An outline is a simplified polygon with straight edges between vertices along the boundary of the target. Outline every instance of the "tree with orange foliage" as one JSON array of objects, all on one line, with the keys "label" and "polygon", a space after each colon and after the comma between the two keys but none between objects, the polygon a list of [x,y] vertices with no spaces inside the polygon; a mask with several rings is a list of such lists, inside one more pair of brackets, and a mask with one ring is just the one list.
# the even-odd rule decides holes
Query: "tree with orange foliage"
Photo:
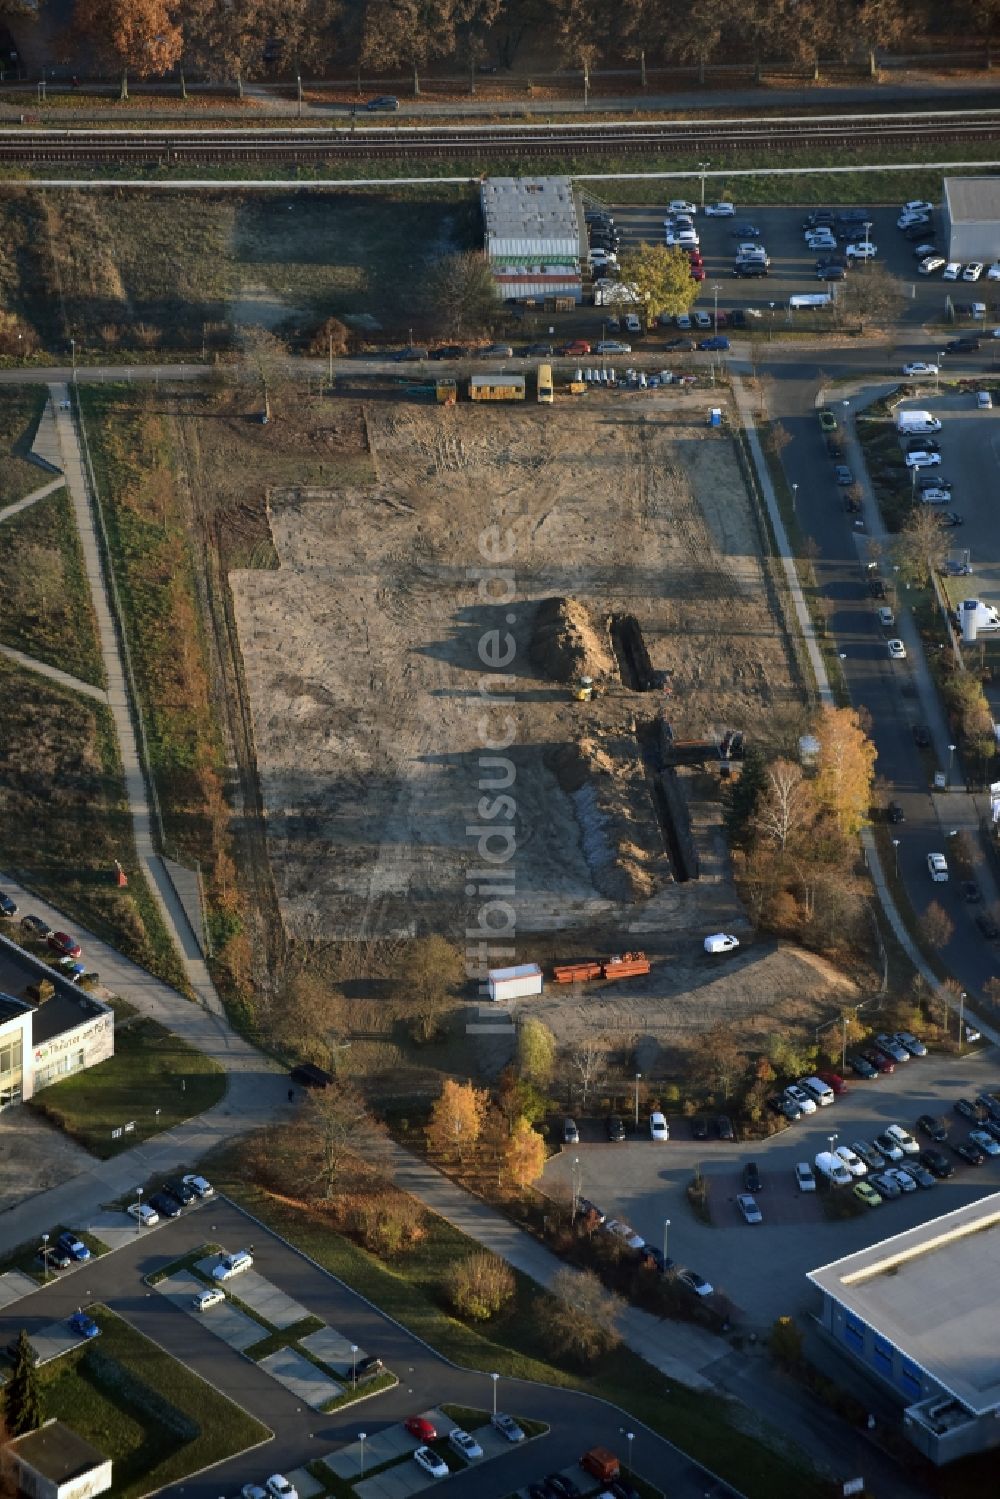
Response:
[{"label": "tree with orange foliage", "polygon": [[820,745],[818,773],[814,784],[817,801],[829,811],[839,830],[846,835],[856,835],[866,822],[871,801],[876,749],[864,732],[857,712],[853,709],[824,707],[813,724],[812,731]]},{"label": "tree with orange foliage", "polygon": [[179,61],[183,46],[182,30],[175,19],[178,7],[170,0],[75,0],[73,30],[121,72],[121,100],[128,99],[128,76],[130,72],[141,78],[165,74]]},{"label": "tree with orange foliage", "polygon": [[426,1133],[430,1150],[445,1156],[457,1155],[460,1160],[464,1160],[466,1151],[474,1147],[479,1140],[486,1114],[489,1099],[487,1091],[476,1089],[470,1082],[463,1085],[449,1079],[444,1082],[441,1093],[433,1105]]},{"label": "tree with orange foliage", "polygon": [[517,1120],[505,1145],[503,1156],[505,1170],[512,1181],[519,1188],[526,1188],[539,1179],[544,1168],[546,1157],[545,1139],[532,1127],[530,1121],[522,1117]]}]

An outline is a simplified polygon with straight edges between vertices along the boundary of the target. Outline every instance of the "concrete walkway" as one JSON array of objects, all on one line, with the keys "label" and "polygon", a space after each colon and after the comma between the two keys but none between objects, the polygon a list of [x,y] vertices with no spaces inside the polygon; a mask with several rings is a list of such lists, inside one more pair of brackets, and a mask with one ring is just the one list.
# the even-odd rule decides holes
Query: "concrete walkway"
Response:
[{"label": "concrete walkway", "polygon": [[81,680],[55,667],[51,666],[12,647],[0,645],[0,654],[22,668],[46,677],[64,688],[86,696],[106,706],[109,700],[107,692]]},{"label": "concrete walkway", "polygon": [[113,618],[82,454],[66,385],[50,386],[63,468],[76,521],[97,622],[99,642],[108,685],[107,700],[114,719],[122,759],[126,796],[132,823],[137,856],[164,921],[179,949],[189,982],[200,1003],[222,1020],[225,1013],[203,958],[199,941],[153,842],[151,807],[138,749],[122,653]]},{"label": "concrete walkway", "polygon": [[56,491],[62,488],[65,483],[65,478],[60,475],[22,498],[0,509],[0,524]]},{"label": "concrete walkway", "polygon": [[[500,1212],[445,1177],[440,1171],[394,1142],[379,1142],[379,1159],[388,1163],[397,1184],[472,1240],[501,1257],[541,1287],[548,1288],[556,1272],[566,1268],[565,1263]],[[693,1389],[708,1390],[712,1384],[703,1372],[731,1352],[729,1344],[698,1327],[660,1319],[632,1306],[625,1308],[619,1323],[627,1347],[672,1379]]]}]

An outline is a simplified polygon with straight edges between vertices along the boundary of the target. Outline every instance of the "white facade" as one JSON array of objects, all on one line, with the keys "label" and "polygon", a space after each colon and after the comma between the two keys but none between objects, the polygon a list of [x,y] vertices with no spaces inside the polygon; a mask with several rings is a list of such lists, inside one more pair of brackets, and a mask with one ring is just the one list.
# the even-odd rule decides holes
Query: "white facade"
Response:
[{"label": "white facade", "polygon": [[576,302],[582,299],[581,259],[585,253],[586,233],[571,179],[562,177],[536,178],[488,178],[481,188],[485,251],[493,272],[498,296],[508,298],[572,297]]},{"label": "white facade", "polygon": [[32,1011],[30,1006],[0,994],[0,1109],[31,1097],[31,1033]]},{"label": "white facade", "polygon": [[542,969],[536,964],[525,964],[502,969],[489,970],[487,976],[489,999],[496,1001],[504,1001],[542,993]]},{"label": "white facade", "polygon": [[9,1442],[2,1452],[2,1469],[15,1479],[18,1492],[32,1499],[92,1499],[112,1487],[112,1461],[61,1421],[51,1418],[39,1428]]}]

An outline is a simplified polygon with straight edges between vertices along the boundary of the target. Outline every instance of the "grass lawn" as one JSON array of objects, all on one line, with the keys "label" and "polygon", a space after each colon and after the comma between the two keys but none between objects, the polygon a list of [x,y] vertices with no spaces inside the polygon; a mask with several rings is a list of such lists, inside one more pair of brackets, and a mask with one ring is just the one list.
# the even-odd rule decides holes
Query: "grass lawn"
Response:
[{"label": "grass lawn", "polygon": [[43,408],[47,399],[47,391],[39,386],[5,387],[0,395],[0,454],[3,460],[0,464],[0,510],[46,484],[53,475],[26,459]]},{"label": "grass lawn", "polygon": [[[187,993],[187,978],[136,858],[132,827],[125,800],[123,775],[112,717],[108,709],[0,658],[0,782],[5,790],[0,802],[0,867],[87,927],[149,971]],[[130,881],[127,890],[117,887],[114,860],[119,859]]]},{"label": "grass lawn", "polygon": [[411,1252],[392,1263],[384,1263],[333,1231],[327,1221],[286,1198],[278,1200],[242,1179],[238,1155],[222,1152],[211,1164],[216,1186],[451,1360],[482,1372],[484,1396],[490,1371],[589,1392],[620,1405],[754,1499],[801,1499],[802,1490],[815,1482],[806,1459],[770,1449],[736,1428],[729,1420],[726,1402],[669,1382],[627,1349],[618,1349],[590,1376],[551,1361],[551,1352],[536,1314],[537,1288],[520,1275],[514,1309],[482,1328],[467,1327],[444,1308],[440,1286],[448,1266],[478,1248],[444,1220],[428,1215],[426,1236]]},{"label": "grass lawn", "polygon": [[[96,1066],[45,1089],[31,1104],[99,1158],[108,1158],[209,1109],[225,1095],[225,1072],[214,1062],[149,1018],[140,1018],[115,1033],[116,1056]],[[134,1120],[137,1128],[114,1141],[111,1137],[112,1129]]]},{"label": "grass lawn", "polygon": [[[106,682],[83,557],[67,489],[63,487],[16,514],[0,525],[0,595],[5,601],[0,620],[0,641],[101,688]],[[45,482],[45,473],[35,470],[40,484]]]},{"label": "grass lawn", "polygon": [[113,1460],[115,1499],[134,1499],[265,1440],[269,1434],[266,1428],[112,1313],[98,1308],[94,1314],[102,1329],[101,1337],[39,1372],[45,1417],[57,1416]]}]

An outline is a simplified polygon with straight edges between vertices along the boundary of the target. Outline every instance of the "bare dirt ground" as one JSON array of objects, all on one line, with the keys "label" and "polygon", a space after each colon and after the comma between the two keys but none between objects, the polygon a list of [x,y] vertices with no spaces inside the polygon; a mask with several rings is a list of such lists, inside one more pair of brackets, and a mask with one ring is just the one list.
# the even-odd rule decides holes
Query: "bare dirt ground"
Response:
[{"label": "bare dirt ground", "polygon": [[[692,804],[703,878],[678,885],[654,810],[636,728],[663,710],[678,738],[700,737],[800,712],[802,697],[783,632],[769,607],[751,513],[730,438],[707,428],[705,397],[664,395],[650,401],[492,409],[373,403],[366,413],[376,481],[330,490],[273,493],[270,518],[279,570],[231,574],[269,829],[269,844],[284,920],[293,932],[331,937],[434,929],[461,939],[482,905],[474,871],[484,868],[475,828],[510,831],[513,856],[501,865],[521,953],[558,931],[562,948],[593,940],[595,927],[618,935],[616,946],[656,946],[662,936],[741,923],[712,795]],[[608,616],[624,611],[637,617],[655,670],[671,674],[672,694],[633,691],[607,671],[596,701],[583,705],[531,658],[538,604],[554,596],[574,600],[608,648]],[[514,781],[488,745],[489,738],[505,739]],[[491,567],[511,574],[480,593],[480,571]],[[503,789],[510,808],[491,802]],[[484,852],[505,850],[497,836]]]},{"label": "bare dirt ground", "polygon": [[4,1147],[0,1154],[0,1212],[24,1200],[27,1182],[33,1192],[46,1191],[93,1167],[96,1159],[29,1107],[25,1106],[5,1110],[3,1122]]}]

